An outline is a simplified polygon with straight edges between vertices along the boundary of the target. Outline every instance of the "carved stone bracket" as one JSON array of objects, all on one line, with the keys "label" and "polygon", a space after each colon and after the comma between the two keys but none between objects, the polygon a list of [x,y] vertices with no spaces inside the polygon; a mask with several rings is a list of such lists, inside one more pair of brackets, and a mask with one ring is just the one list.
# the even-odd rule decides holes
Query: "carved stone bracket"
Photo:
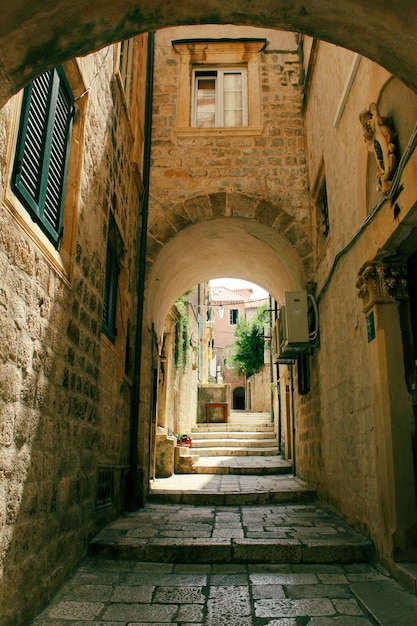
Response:
[{"label": "carved stone bracket", "polygon": [[407,279],[406,268],[401,266],[392,266],[372,261],[365,264],[359,272],[359,278],[356,284],[358,291],[358,296],[363,299],[365,312],[369,310],[375,303],[388,303],[408,300]]}]

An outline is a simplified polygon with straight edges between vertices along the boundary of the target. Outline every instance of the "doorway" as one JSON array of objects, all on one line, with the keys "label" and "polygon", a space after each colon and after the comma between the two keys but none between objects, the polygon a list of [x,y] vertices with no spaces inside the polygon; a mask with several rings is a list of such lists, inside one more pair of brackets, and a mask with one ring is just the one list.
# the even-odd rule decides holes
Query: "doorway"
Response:
[{"label": "doorway", "polygon": [[233,391],[233,409],[238,410],[245,410],[246,406],[245,391],[244,387],[236,387]]}]

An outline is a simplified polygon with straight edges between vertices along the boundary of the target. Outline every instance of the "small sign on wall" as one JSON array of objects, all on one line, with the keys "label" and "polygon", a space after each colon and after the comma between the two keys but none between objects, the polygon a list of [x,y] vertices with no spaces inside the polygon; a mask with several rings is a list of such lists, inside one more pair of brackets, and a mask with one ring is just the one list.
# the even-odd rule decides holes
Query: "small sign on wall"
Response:
[{"label": "small sign on wall", "polygon": [[367,335],[368,343],[375,339],[376,335],[375,326],[374,312],[372,310],[366,317],[367,331]]}]

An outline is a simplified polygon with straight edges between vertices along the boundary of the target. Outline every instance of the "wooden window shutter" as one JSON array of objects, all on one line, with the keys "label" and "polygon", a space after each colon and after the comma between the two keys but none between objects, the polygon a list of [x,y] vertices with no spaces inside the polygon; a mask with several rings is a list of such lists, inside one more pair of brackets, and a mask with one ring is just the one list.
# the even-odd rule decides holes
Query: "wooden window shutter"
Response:
[{"label": "wooden window shutter", "polygon": [[25,90],[23,101],[13,181],[14,190],[34,218],[54,243],[58,247],[61,233],[62,216],[69,148],[69,141],[74,110],[74,100],[62,69],[56,68],[38,77]]}]

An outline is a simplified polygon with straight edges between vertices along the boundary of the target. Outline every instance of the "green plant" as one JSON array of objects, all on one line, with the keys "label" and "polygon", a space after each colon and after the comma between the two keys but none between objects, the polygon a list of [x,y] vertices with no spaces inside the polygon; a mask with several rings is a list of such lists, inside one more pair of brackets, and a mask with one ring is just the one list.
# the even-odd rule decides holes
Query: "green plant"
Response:
[{"label": "green plant", "polygon": [[188,351],[190,340],[189,325],[188,306],[185,300],[185,295],[175,301],[175,306],[177,314],[177,320],[175,334],[174,359],[175,367],[176,370],[182,368],[184,372],[188,359]]},{"label": "green plant", "polygon": [[248,321],[244,319],[238,322],[235,333],[236,338],[230,353],[232,362],[238,371],[249,376],[258,371],[264,366],[264,325],[266,306],[261,306],[257,311],[255,316],[252,320]]}]

